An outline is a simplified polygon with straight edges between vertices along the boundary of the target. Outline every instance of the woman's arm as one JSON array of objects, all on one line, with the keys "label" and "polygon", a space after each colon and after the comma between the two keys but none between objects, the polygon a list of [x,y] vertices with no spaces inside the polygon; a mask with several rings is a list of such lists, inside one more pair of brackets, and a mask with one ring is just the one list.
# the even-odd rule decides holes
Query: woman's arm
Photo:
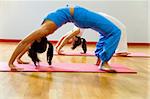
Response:
[{"label": "woman's arm", "polygon": [[60,45],[63,40],[67,35],[63,36],[62,36],[60,40],[59,40],[55,46],[56,50],[58,47],[59,45],[60,47]]},{"label": "woman's arm", "polygon": [[46,22],[38,29],[30,34],[26,37],[20,42],[19,43],[12,55],[10,59],[8,64],[9,66],[12,70],[16,70],[17,69],[14,64],[13,64],[15,60],[18,56],[26,47],[27,46],[35,40],[39,39],[40,38],[48,35],[53,33],[57,28],[56,24],[51,21],[47,20],[48,21],[44,21]]},{"label": "woman's arm", "polygon": [[[74,31],[78,29],[77,27],[76,29],[74,29],[68,32],[60,38],[60,39],[55,46],[56,49],[60,46],[61,42],[65,39],[63,38],[67,38],[65,37]],[[70,40],[66,43],[71,43],[72,39],[70,42]]]},{"label": "woman's arm", "polygon": [[60,51],[63,47],[69,40],[75,36],[76,36],[80,33],[80,29],[77,29],[71,32],[65,37],[63,39],[60,43],[56,50],[58,54],[61,54],[61,51]]}]

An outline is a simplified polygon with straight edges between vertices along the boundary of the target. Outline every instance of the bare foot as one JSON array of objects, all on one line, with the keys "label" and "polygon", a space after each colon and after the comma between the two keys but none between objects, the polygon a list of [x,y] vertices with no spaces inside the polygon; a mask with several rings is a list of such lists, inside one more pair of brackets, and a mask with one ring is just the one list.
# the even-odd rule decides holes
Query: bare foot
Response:
[{"label": "bare foot", "polygon": [[18,59],[17,58],[17,63],[20,64],[29,64],[29,62],[23,62],[22,60]]},{"label": "bare foot", "polygon": [[125,52],[120,52],[122,53],[117,53],[114,55],[119,56],[126,56],[131,53]]},{"label": "bare foot", "polygon": [[116,73],[116,70],[112,69],[112,67],[106,62],[102,63],[104,64],[101,63],[101,66],[100,64],[98,68],[103,71],[105,71],[111,73]]}]

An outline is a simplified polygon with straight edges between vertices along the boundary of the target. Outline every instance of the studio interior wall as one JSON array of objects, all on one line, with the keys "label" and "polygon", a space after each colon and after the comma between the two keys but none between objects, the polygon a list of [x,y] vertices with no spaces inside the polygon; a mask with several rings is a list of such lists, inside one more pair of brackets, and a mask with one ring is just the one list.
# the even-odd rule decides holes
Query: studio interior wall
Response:
[{"label": "studio interior wall", "polygon": [[[98,12],[103,12],[113,16],[120,20],[123,24],[124,23],[127,29],[127,34],[128,42],[145,43],[150,43],[149,27],[148,18],[150,15],[148,12],[149,6],[148,0],[31,0],[33,1],[27,0],[0,0],[0,39],[21,39],[25,37],[25,36],[38,28],[42,22],[44,17],[51,11],[52,11],[60,7],[62,7],[68,5],[77,5],[85,7],[93,11]],[[74,25],[71,23],[69,23],[64,25],[51,35],[48,36],[49,40],[59,40],[60,37],[72,29]],[[87,29],[84,34],[84,36],[87,40],[88,41],[92,41],[96,42],[98,39],[99,34],[90,29]]]}]

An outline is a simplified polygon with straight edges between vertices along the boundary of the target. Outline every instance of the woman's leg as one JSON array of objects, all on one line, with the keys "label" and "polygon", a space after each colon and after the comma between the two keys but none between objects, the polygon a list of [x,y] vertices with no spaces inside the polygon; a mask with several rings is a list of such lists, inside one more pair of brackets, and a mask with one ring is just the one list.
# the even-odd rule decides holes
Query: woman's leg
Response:
[{"label": "woman's leg", "polygon": [[110,65],[109,67],[108,61],[110,60],[114,53],[118,45],[119,40],[120,38],[120,34],[121,34],[119,29],[116,29],[118,30],[114,31],[106,36],[102,35],[100,35],[100,38],[97,44],[96,45],[95,55],[100,59],[101,59],[101,62],[99,66],[99,69],[106,70],[112,70],[111,67]]},{"label": "woman's leg", "polygon": [[121,35],[119,43],[115,53],[116,53],[116,55],[126,56],[130,53],[128,53],[127,38],[126,29],[124,25],[121,25],[120,27],[121,31]]},{"label": "woman's leg", "polygon": [[56,50],[57,49],[59,45],[60,45],[63,40],[67,35],[66,35],[62,37],[61,38],[57,43],[55,46]]}]

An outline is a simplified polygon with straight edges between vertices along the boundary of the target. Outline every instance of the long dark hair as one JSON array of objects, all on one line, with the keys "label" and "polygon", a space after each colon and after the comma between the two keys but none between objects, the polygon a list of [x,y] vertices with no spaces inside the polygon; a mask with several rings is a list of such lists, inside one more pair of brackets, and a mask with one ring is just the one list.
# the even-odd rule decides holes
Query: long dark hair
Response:
[{"label": "long dark hair", "polygon": [[77,47],[81,45],[82,45],[82,49],[85,54],[87,51],[86,40],[85,39],[80,37],[81,36],[74,36],[76,37],[76,41],[75,39],[71,48],[73,49],[73,50]]},{"label": "long dark hair", "polygon": [[36,67],[38,65],[35,63],[39,63],[40,61],[37,55],[37,53],[41,53],[45,52],[47,48],[47,43],[49,46],[47,52],[47,61],[49,65],[53,64],[51,63],[53,56],[53,45],[48,41],[46,37],[42,37],[39,41],[37,40],[34,41],[31,45],[28,51],[28,55],[32,60],[34,63]]}]

